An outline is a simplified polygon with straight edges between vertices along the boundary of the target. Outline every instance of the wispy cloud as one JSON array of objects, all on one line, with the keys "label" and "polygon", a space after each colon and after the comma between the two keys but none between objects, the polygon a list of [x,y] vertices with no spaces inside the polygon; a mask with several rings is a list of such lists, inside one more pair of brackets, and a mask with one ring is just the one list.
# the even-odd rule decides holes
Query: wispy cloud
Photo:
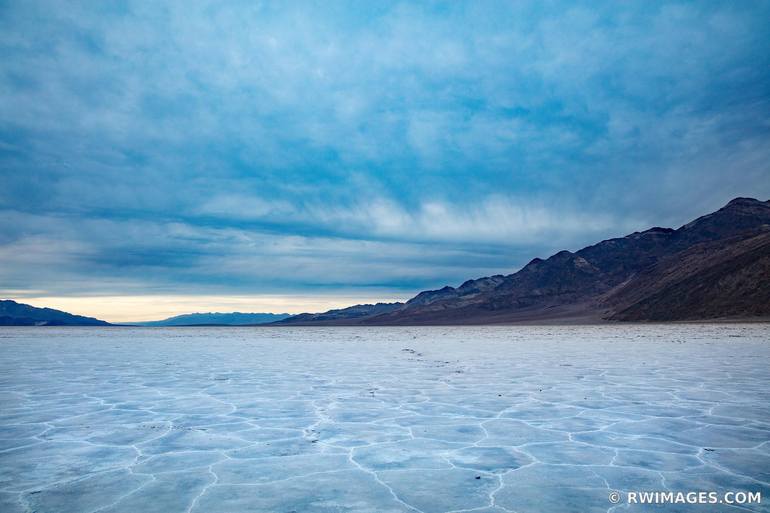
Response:
[{"label": "wispy cloud", "polygon": [[209,215],[229,220],[238,219],[283,225],[295,224],[356,237],[428,242],[437,241],[461,244],[477,242],[516,246],[527,244],[539,245],[544,238],[567,245],[595,234],[619,233],[645,226],[644,222],[637,219],[620,219],[609,213],[582,211],[576,207],[568,208],[498,195],[474,198],[472,202],[454,203],[442,200],[430,200],[419,203],[411,209],[392,198],[374,196],[357,200],[349,205],[338,205],[320,202],[292,204],[285,201],[270,201],[260,197],[235,194],[218,196],[203,205],[199,211],[202,215]]}]

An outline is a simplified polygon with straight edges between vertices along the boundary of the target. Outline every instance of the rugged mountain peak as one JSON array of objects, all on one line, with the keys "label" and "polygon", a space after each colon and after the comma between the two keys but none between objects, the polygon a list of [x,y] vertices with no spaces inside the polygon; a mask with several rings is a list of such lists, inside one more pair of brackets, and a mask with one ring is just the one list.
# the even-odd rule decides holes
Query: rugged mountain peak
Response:
[{"label": "rugged mountain peak", "polygon": [[670,228],[658,227],[654,227],[640,232],[635,232],[623,238],[639,238],[646,237],[667,236],[673,234],[676,230]]},{"label": "rugged mountain peak", "polygon": [[569,259],[573,254],[573,253],[567,250],[562,250],[547,259],[549,261],[560,261]]},{"label": "rugged mountain peak", "polygon": [[721,210],[731,208],[747,208],[766,207],[770,207],[770,200],[764,202],[754,198],[744,197],[737,197],[726,204]]},{"label": "rugged mountain peak", "polygon": [[770,201],[761,201],[751,198],[736,198],[715,212],[700,217],[691,222],[686,224],[677,230],[677,235],[686,243],[704,242],[734,235],[747,231],[756,229],[763,224],[770,224]]},{"label": "rugged mountain peak", "polygon": [[505,275],[493,275],[493,276],[476,279],[468,280],[455,290],[457,291],[476,290],[483,290],[493,288],[501,283],[505,279]]},{"label": "rugged mountain peak", "polygon": [[440,289],[421,292],[416,296],[406,302],[406,306],[421,305],[427,305],[436,301],[456,296],[456,292],[454,288],[450,286],[446,286]]}]

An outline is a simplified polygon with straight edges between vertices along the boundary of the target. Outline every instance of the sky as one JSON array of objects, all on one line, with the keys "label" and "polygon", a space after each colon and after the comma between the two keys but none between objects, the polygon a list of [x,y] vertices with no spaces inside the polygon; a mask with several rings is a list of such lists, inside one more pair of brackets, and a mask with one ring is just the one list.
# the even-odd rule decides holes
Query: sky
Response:
[{"label": "sky", "polygon": [[363,302],[405,300],[417,292],[486,275],[513,272],[532,259],[655,226],[679,226],[740,196],[770,199],[770,1],[733,2],[573,1],[334,2],[72,1],[0,0],[0,297],[117,321],[146,320],[195,311],[316,311]]}]

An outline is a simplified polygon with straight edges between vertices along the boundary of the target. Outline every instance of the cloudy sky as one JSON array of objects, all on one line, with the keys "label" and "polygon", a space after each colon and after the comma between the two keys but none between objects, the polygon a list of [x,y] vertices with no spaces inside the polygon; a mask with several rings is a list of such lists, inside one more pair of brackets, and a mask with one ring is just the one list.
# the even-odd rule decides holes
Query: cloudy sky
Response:
[{"label": "cloudy sky", "polygon": [[209,2],[189,1],[95,2],[0,0],[0,296],[119,321],[157,318],[189,311],[316,311],[360,301],[406,299],[417,291],[488,274],[512,272],[532,258],[657,225],[676,227],[739,196],[770,197],[770,2],[544,2],[540,1],[402,2]]}]

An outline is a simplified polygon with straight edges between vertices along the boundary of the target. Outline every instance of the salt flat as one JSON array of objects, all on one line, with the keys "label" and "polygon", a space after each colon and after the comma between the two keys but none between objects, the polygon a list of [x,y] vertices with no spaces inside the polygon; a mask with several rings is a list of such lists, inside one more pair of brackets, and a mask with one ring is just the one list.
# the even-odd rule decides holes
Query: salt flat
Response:
[{"label": "salt flat", "polygon": [[761,491],[763,504],[718,507],[721,512],[770,510],[770,325],[568,326],[564,327],[280,328],[5,328],[0,330],[0,512],[128,512],[431,512],[458,511],[495,512],[718,511],[709,505],[651,507],[609,503],[609,491]]}]

